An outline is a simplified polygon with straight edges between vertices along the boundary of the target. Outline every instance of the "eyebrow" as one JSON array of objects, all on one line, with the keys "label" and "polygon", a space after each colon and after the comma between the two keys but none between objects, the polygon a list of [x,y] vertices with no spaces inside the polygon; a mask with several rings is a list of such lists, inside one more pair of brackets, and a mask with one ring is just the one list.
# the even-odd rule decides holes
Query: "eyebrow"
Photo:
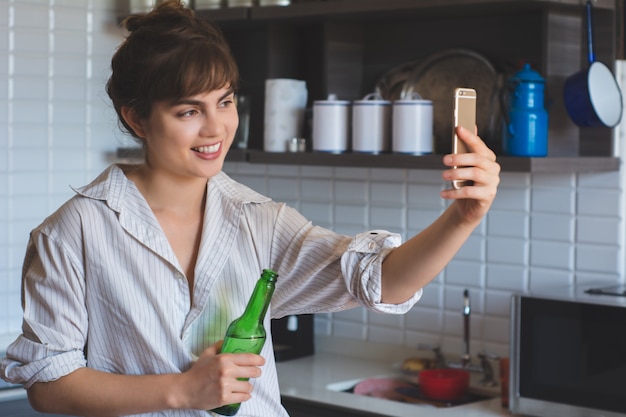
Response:
[{"label": "eyebrow", "polygon": [[[172,106],[183,105],[202,105],[202,102],[200,100],[196,100],[188,98],[182,98],[172,102]],[[234,93],[234,89],[230,88],[217,100],[219,101],[223,100],[225,98]]]}]

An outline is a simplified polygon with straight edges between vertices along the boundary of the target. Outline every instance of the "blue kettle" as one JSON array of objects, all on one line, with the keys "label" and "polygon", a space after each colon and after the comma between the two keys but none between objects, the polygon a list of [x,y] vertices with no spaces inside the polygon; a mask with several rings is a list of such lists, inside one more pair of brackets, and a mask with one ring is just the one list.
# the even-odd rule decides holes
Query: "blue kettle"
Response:
[{"label": "blue kettle", "polygon": [[513,156],[538,157],[543,157],[547,155],[548,147],[547,141],[548,131],[548,114],[544,106],[544,95],[545,81],[538,72],[532,69],[529,64],[525,64],[523,68],[512,76],[507,82],[507,90],[508,96],[503,111],[506,122],[503,127],[503,149],[505,154]]}]

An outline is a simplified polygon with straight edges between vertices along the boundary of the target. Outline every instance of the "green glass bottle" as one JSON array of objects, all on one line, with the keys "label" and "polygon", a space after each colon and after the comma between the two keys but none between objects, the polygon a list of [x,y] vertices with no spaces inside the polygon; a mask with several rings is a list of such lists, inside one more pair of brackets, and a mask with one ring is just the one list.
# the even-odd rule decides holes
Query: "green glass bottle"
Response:
[{"label": "green glass bottle", "polygon": [[[256,285],[243,314],[238,318],[232,321],[227,330],[220,353],[252,353],[259,354],[263,347],[266,339],[266,333],[263,322],[275,288],[275,284],[278,276],[274,271],[268,269],[264,269]],[[216,408],[210,411],[226,416],[234,416],[238,411],[240,407],[241,403],[235,403]]]}]

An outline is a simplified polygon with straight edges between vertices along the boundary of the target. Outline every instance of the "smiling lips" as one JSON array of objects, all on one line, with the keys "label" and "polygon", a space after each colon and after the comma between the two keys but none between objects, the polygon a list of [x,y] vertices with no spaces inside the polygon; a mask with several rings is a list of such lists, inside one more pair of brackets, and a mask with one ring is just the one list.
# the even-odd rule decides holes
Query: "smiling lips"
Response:
[{"label": "smiling lips", "polygon": [[191,149],[201,158],[207,160],[211,160],[219,158],[221,152],[222,142],[217,143],[212,145],[204,146],[200,146]]},{"label": "smiling lips", "polygon": [[220,150],[220,143],[216,143],[216,144],[208,146],[202,146],[194,148],[191,149],[195,151],[204,154],[214,153]]}]

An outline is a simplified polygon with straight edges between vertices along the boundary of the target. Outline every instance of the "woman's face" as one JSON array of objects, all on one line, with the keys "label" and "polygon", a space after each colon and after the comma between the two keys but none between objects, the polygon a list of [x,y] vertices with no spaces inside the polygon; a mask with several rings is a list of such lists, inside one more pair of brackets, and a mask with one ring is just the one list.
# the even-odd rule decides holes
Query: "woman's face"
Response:
[{"label": "woman's face", "polygon": [[208,178],[220,172],[227,152],[233,141],[238,124],[238,116],[233,91],[226,87],[221,89],[184,98],[173,103],[166,101],[158,102],[153,105],[150,117],[142,122],[143,133],[146,146],[146,160],[150,168],[170,173],[175,176]]}]

